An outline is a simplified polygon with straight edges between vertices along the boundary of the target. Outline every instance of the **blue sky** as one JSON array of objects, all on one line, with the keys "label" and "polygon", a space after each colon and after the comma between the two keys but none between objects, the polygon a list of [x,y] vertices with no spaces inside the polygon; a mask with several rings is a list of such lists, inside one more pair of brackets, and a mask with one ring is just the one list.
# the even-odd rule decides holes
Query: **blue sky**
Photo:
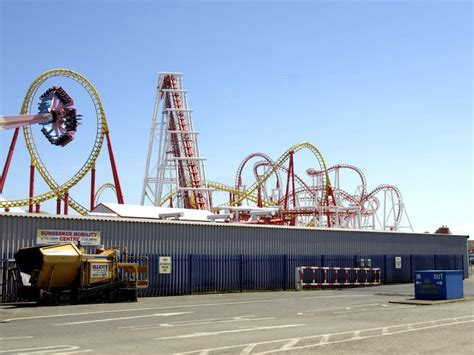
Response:
[{"label": "blue sky", "polygon": [[[370,189],[384,183],[395,184],[402,192],[408,213],[416,231],[433,231],[444,223],[456,233],[473,233],[472,164],[472,3],[468,1],[224,1],[19,1],[1,0],[1,72],[0,113],[17,114],[30,83],[44,70],[60,67],[69,68],[84,74],[95,86],[101,95],[108,119],[126,202],[139,203],[157,75],[161,71],[183,71],[195,128],[200,131],[200,153],[207,158],[207,173],[210,180],[232,184],[238,164],[248,153],[262,151],[276,159],[296,142],[309,141],[319,148],[329,165],[349,162],[365,171]],[[90,108],[84,98],[85,122],[78,134],[78,140],[63,150],[50,148],[46,143],[37,143],[54,175],[63,181],[80,167],[93,139],[93,122],[87,120]],[[21,139],[4,193],[9,198],[25,197],[28,192],[28,155]],[[97,167],[99,183],[112,181],[107,162],[103,153]],[[295,157],[296,169],[302,172],[315,163],[308,154]],[[88,184],[87,180],[70,192],[79,200],[87,204]],[[2,163],[9,145],[11,133],[0,135],[0,156]],[[71,90],[81,103],[79,90],[72,85]],[[38,183],[37,192],[45,191],[47,187]],[[104,200],[114,197],[105,193]]]}]

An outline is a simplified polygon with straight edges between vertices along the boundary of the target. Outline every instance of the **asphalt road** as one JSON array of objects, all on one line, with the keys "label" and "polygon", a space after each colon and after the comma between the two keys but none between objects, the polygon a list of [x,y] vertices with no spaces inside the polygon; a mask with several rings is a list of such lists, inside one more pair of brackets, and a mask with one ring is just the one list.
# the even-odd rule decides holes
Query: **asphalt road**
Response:
[{"label": "asphalt road", "polygon": [[[474,347],[474,301],[447,303],[426,306],[390,303],[389,301],[407,299],[406,294],[413,293],[413,285],[393,285],[357,289],[246,293],[199,295],[140,299],[138,303],[104,304],[50,307],[24,307],[0,305],[0,353],[51,353],[150,354],[187,353],[206,354],[303,353],[414,353],[471,354]],[[474,277],[464,285],[468,295],[474,292]]]}]

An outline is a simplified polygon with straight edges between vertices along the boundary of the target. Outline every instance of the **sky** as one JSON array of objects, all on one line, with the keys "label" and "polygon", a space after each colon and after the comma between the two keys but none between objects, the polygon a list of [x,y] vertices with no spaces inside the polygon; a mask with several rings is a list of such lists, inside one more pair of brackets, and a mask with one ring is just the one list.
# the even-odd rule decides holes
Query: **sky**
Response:
[{"label": "sky", "polygon": [[[319,148],[328,165],[343,163],[356,165],[365,172],[369,190],[381,184],[394,184],[401,190],[407,213],[416,232],[433,232],[442,225],[448,225],[453,233],[474,235],[473,211],[472,40],[473,6],[471,1],[99,1],[40,1],[0,0],[0,114],[17,114],[31,82],[46,69],[69,68],[87,77],[100,93],[107,117],[125,201],[139,204],[158,72],[183,72],[195,129],[199,131],[199,151],[206,161],[208,179],[233,185],[236,170],[244,157],[253,152],[263,152],[276,159],[294,144],[307,141]],[[90,152],[95,136],[95,118],[88,98],[75,83],[57,80],[71,92],[84,119],[74,142],[62,149],[51,147],[41,136],[39,127],[33,128],[40,155],[58,181],[66,181],[80,168]],[[29,157],[22,137],[18,144],[3,195],[11,200],[28,196]],[[113,181],[105,148],[97,164],[98,185]],[[74,198],[88,205],[89,182],[88,177],[70,192]],[[301,172],[317,164],[310,155],[302,153],[295,156],[295,170]],[[0,134],[0,160],[3,164],[11,139],[11,131]],[[37,175],[36,192],[48,191]],[[114,200],[113,193],[107,190],[102,197],[105,202]],[[54,202],[41,206],[54,212]]]}]

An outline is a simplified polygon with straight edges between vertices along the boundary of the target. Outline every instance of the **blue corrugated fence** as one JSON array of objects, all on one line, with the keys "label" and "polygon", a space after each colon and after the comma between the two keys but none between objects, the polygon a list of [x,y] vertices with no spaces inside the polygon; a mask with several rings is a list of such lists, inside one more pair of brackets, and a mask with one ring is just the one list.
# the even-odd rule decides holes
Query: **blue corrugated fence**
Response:
[{"label": "blue corrugated fence", "polygon": [[[198,255],[194,254],[176,255],[167,255],[171,257],[171,272],[167,274],[160,274],[159,267],[159,257],[165,255],[147,254],[148,259],[149,273],[149,289],[140,290],[140,296],[156,296],[222,292],[238,292],[254,290],[278,290],[295,289],[295,268],[302,266],[317,266],[351,268],[363,267],[381,268],[382,283],[405,283],[413,281],[413,273],[418,270],[464,270],[464,260],[463,255],[318,255],[311,256],[303,255]],[[322,270],[304,270],[305,279],[320,282],[326,278],[327,282],[344,282],[346,270],[342,270],[337,273],[329,271],[324,275]],[[0,291],[3,302],[14,299],[15,287],[11,287],[9,279],[10,271],[2,268]],[[350,278],[354,279],[356,275],[354,271],[350,271]]]},{"label": "blue corrugated fence", "polygon": [[[383,283],[403,283],[412,282],[413,272],[417,270],[437,269],[442,270],[462,270],[463,255],[404,255],[400,256],[388,255],[352,255],[348,256],[332,255],[301,256],[275,255],[201,255],[190,254],[186,255],[171,255],[172,267],[170,274],[159,274],[159,255],[149,255],[149,274],[150,284],[149,288],[140,293],[144,296],[155,296],[200,293],[229,292],[238,292],[254,290],[280,290],[293,289],[295,284],[295,268],[301,266],[359,267],[363,261],[366,267],[381,268]],[[314,271],[306,270],[305,275],[309,280],[315,277],[318,281],[323,279],[323,270]],[[336,275],[333,271],[326,275],[328,282],[333,282],[337,279],[343,283],[345,270]],[[350,277],[355,277],[353,270]]]}]

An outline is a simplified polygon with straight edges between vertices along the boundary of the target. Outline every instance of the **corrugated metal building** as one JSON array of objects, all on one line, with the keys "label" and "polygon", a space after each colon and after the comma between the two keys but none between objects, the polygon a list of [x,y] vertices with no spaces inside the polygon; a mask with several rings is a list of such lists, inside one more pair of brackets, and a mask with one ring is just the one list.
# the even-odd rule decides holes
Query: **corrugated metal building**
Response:
[{"label": "corrugated metal building", "polygon": [[[251,275],[265,273],[269,274],[268,279],[257,281],[263,283],[263,289],[274,284],[279,288],[292,287],[294,267],[304,265],[354,267],[361,258],[370,258],[374,266],[383,268],[385,282],[410,282],[414,269],[462,269],[467,276],[467,236],[432,234],[414,234],[410,233],[302,228],[276,226],[186,222],[166,220],[112,218],[103,216],[70,216],[0,213],[0,241],[2,259],[12,258],[14,253],[20,248],[35,245],[37,229],[92,231],[100,231],[102,244],[110,246],[127,246],[131,254],[149,256],[151,269],[151,288],[148,294],[176,294],[197,291],[214,291],[240,289],[253,289]],[[173,256],[173,275],[158,275],[157,268],[158,256]],[[403,258],[402,270],[394,270],[392,261],[397,256]],[[204,286],[196,286],[196,279],[202,278],[204,274],[207,281],[203,282]],[[281,271],[281,276],[275,275],[276,270]],[[246,267],[251,267],[253,271],[246,271]],[[279,276],[282,281],[275,281]]]}]

